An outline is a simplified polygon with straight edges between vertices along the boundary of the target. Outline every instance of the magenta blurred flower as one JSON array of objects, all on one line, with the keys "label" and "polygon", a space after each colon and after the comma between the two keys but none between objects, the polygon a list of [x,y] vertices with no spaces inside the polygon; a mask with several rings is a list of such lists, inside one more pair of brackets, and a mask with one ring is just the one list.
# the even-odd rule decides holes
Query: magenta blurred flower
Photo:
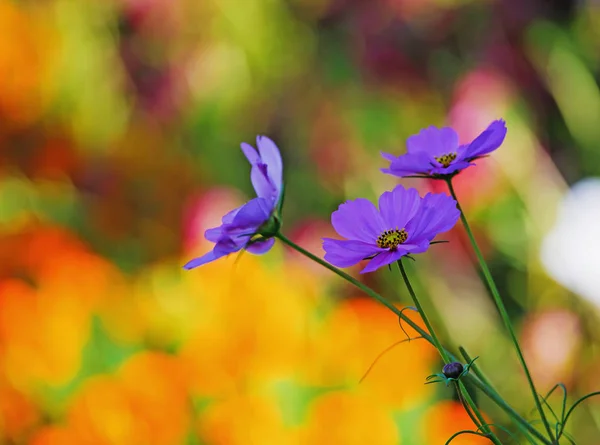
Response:
[{"label": "magenta blurred flower", "polygon": [[325,259],[335,266],[348,267],[367,259],[371,260],[360,273],[372,272],[382,266],[393,263],[405,255],[425,252],[436,235],[452,228],[460,217],[455,200],[444,194],[428,194],[422,199],[415,189],[406,189],[399,184],[393,191],[384,192],[379,199],[379,210],[368,200],[361,198],[348,201],[340,205],[337,211],[333,212],[331,219],[333,228],[347,240],[339,240],[328,238],[323,238],[323,247],[326,252]]},{"label": "magenta blurred flower", "polygon": [[407,154],[396,157],[388,153],[382,153],[383,157],[390,162],[389,168],[380,170],[385,173],[401,177],[408,176],[445,177],[452,176],[471,165],[473,161],[490,153],[501,145],[507,132],[505,121],[500,119],[494,121],[476,138],[469,144],[459,145],[457,133],[451,127],[438,128],[431,126],[408,138],[407,143]]},{"label": "magenta blurred flower", "polygon": [[265,136],[257,136],[257,150],[249,144],[242,143],[241,148],[251,165],[251,181],[258,197],[253,199],[223,216],[221,226],[209,229],[205,233],[205,238],[215,244],[213,250],[202,256],[189,261],[183,268],[187,269],[194,268],[243,249],[255,254],[262,254],[267,252],[274,244],[273,236],[277,233],[280,224],[278,214],[283,185],[282,178],[282,159],[278,148],[272,140]]}]

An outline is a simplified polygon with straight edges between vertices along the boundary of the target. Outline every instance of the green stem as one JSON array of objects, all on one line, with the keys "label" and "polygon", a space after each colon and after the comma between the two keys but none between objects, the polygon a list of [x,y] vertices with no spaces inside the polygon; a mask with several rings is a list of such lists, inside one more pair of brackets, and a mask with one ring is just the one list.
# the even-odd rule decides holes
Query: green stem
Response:
[{"label": "green stem", "polygon": [[421,305],[419,300],[416,295],[413,289],[405,270],[401,259],[397,261],[398,267],[408,291],[413,301],[415,306],[424,322],[426,327],[430,334],[433,341],[433,344],[439,352],[443,360],[444,364],[450,363],[450,360],[445,350],[441,344],[432,326]]},{"label": "green stem", "polygon": [[[416,294],[413,289],[401,259],[397,261],[398,267],[411,298],[420,315],[424,322],[426,327],[430,334],[434,345],[439,352],[445,364],[450,363],[451,360],[439,340],[432,325],[427,316]],[[472,416],[469,406],[480,422],[473,420],[475,425],[482,428],[483,432],[497,445],[502,445],[499,440],[492,431],[488,427],[479,410],[467,391],[463,383],[459,381],[458,390],[458,394],[463,393],[461,399],[466,404],[465,408],[469,416]]]},{"label": "green stem", "polygon": [[[403,312],[376,292],[353,277],[332,265],[296,244],[280,233],[274,236],[296,251],[319,264],[350,283],[388,308],[416,331],[421,336],[433,346],[433,340],[429,334],[408,317],[402,313]],[[519,424],[520,424],[539,440],[546,445],[553,445],[549,440],[538,431],[524,418],[505,402],[499,394],[471,374],[466,374],[465,378],[485,394]],[[451,353],[445,350],[451,360],[458,361]]]},{"label": "green stem", "polygon": [[490,428],[474,401],[472,399],[466,387],[463,382],[459,380],[458,385],[460,389],[456,392],[460,395],[462,391],[463,405],[465,401],[466,403],[465,408],[470,416],[469,409],[468,411],[467,406],[472,409],[479,422],[474,421],[475,425],[479,427],[494,444],[498,445],[502,445],[499,439],[496,435]]},{"label": "green stem", "polygon": [[[485,375],[474,362],[470,369],[472,370],[481,382],[486,385],[494,391],[497,392],[492,384],[489,380]],[[516,426],[531,444],[535,445],[535,441],[531,437],[528,432],[523,426],[520,422],[514,422],[513,418],[513,422]],[[468,363],[472,362],[472,358],[465,349],[463,346],[459,346],[459,350],[464,360]]]},{"label": "green stem", "polygon": [[[458,382],[455,382],[455,386],[457,394],[465,410],[471,419],[474,424],[478,429],[482,429],[482,418],[479,416],[476,417],[471,411],[470,407],[461,393],[462,390],[461,386],[464,386],[461,381],[461,385],[460,387]],[[466,392],[466,386],[465,389]]]},{"label": "green stem", "polygon": [[544,411],[532,378],[519,344],[510,319],[490,271],[463,212],[453,187],[451,178],[446,180],[451,195],[456,201],[458,210],[460,211],[460,217],[474,251],[477,258],[487,284],[493,297],[498,310],[509,334],[518,356],[520,362],[526,375],[529,384],[530,390],[533,395],[536,406],[549,437],[554,444],[555,440],[553,433]]}]

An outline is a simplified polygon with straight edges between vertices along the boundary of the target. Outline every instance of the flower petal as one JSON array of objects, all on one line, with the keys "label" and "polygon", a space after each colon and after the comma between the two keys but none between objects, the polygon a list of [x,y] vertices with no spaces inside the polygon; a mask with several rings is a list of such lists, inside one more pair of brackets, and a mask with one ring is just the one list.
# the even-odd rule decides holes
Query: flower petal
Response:
[{"label": "flower petal", "polygon": [[500,119],[494,121],[476,138],[464,148],[464,153],[462,157],[467,160],[471,160],[489,153],[497,148],[501,145],[505,138],[507,131],[506,125],[504,120]]},{"label": "flower petal", "polygon": [[421,152],[414,153],[410,153],[400,156],[391,162],[388,171],[382,170],[385,173],[389,173],[393,175],[401,177],[404,176],[419,175],[423,174],[427,175],[431,169],[435,167],[436,163],[430,157],[427,153]]},{"label": "flower petal", "polygon": [[270,201],[277,198],[279,193],[269,177],[267,171],[267,165],[260,163],[252,165],[251,174],[251,181],[256,193],[258,197],[266,199]]},{"label": "flower petal", "polygon": [[255,242],[246,246],[246,250],[254,254],[263,254],[269,251],[273,246],[275,242],[275,238],[270,238],[263,241]]},{"label": "flower petal", "polygon": [[440,164],[436,162],[439,166],[431,169],[429,174],[434,175],[449,175],[456,172],[464,169],[470,166],[475,164],[461,159],[459,154],[456,160],[452,161],[452,162],[448,167],[444,167]]},{"label": "flower petal", "polygon": [[456,206],[456,201],[448,195],[442,194],[433,194],[429,193],[423,199],[420,210],[411,221],[407,224],[406,229],[409,235],[407,242],[414,244],[420,244],[424,241],[430,241],[438,234],[450,230],[456,223],[460,215],[460,213]]},{"label": "flower petal", "polygon": [[419,152],[428,154],[433,157],[456,152],[458,145],[458,135],[451,127],[444,127],[439,129],[434,126],[429,127],[421,130],[418,134],[411,136],[407,139],[407,152],[411,154]]},{"label": "flower petal", "polygon": [[420,207],[421,199],[416,189],[405,189],[402,185],[398,185],[391,191],[387,191],[382,194],[379,199],[379,206],[380,212],[387,228],[391,229],[396,228],[403,229],[406,224],[415,214]]},{"label": "flower petal", "polygon": [[424,240],[419,244],[407,243],[403,244],[400,246],[398,248],[406,252],[406,254],[417,254],[422,253],[428,250],[430,243],[428,240]]},{"label": "flower petal", "polygon": [[332,213],[331,220],[333,226],[337,233],[346,238],[352,239],[374,244],[378,236],[387,228],[380,214],[377,210],[373,203],[366,199],[362,198],[347,201],[339,206],[337,210]]},{"label": "flower petal", "polygon": [[246,246],[251,236],[249,235],[243,235],[231,236],[223,235],[216,244],[213,249],[216,255],[220,256],[227,255],[231,253],[237,252]]},{"label": "flower petal", "polygon": [[241,149],[251,165],[262,162],[259,154],[256,149],[249,144],[248,144],[244,142],[242,143],[241,144]]},{"label": "flower petal", "polygon": [[230,225],[233,221],[238,212],[243,208],[245,204],[241,206],[232,210],[226,214],[222,218],[222,225],[217,227],[207,229],[204,234],[205,239],[212,242],[216,243],[223,235],[223,227]]},{"label": "flower petal", "polygon": [[397,158],[396,156],[386,152],[380,152],[380,153],[384,159],[388,160],[388,161],[392,162]]},{"label": "flower petal", "polygon": [[216,243],[222,237],[223,233],[222,226],[218,226],[220,227],[211,228],[206,230],[204,235],[206,240]]},{"label": "flower petal", "polygon": [[395,251],[386,251],[381,253],[369,261],[366,267],[360,272],[361,274],[365,273],[372,272],[381,267],[392,263],[396,261],[406,254],[406,252],[399,250]]},{"label": "flower petal", "polygon": [[340,240],[328,238],[323,238],[323,248],[326,252],[325,257],[324,255],[325,260],[338,267],[348,267],[353,265],[372,255],[385,251],[384,249],[381,249],[374,245],[365,243],[360,241],[344,240]]},{"label": "flower petal", "polygon": [[225,224],[230,224],[234,219],[238,212],[242,209],[243,205],[232,210],[226,214],[222,217],[222,223]]},{"label": "flower petal", "polygon": [[225,255],[226,254],[222,254],[218,255],[214,251],[210,251],[202,256],[191,260],[182,267],[189,270],[208,263],[213,261]]},{"label": "flower petal", "polygon": [[265,136],[257,136],[257,146],[262,162],[267,165],[267,170],[269,178],[271,179],[273,184],[279,191],[282,183],[282,176],[283,164],[279,149],[271,139]]},{"label": "flower petal", "polygon": [[252,229],[257,229],[270,218],[271,213],[273,209],[273,205],[263,198],[259,197],[251,200],[241,207],[230,224],[224,227],[225,234],[236,233],[241,230]]}]

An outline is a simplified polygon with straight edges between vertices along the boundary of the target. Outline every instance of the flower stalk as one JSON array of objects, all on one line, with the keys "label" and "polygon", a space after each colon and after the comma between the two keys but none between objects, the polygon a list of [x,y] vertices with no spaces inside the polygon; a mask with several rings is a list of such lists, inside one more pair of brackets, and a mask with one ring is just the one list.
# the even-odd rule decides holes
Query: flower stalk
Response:
[{"label": "flower stalk", "polygon": [[430,334],[434,346],[440,354],[445,365],[446,364],[451,362],[447,353],[441,344],[422,306],[413,289],[401,259],[397,261],[398,268],[413,302],[425,324],[426,327]]},{"label": "flower stalk", "polygon": [[476,256],[483,274],[486,283],[493,297],[494,301],[512,341],[520,362],[524,371],[538,411],[551,442],[555,442],[554,434],[542,406],[538,392],[536,388],[524,357],[509,316],[487,264],[477,243],[457,197],[452,182],[452,178],[445,179],[451,195],[457,203],[457,207],[460,212],[460,217]]},{"label": "flower stalk", "polygon": [[[398,268],[413,302],[425,324],[431,336],[433,344],[439,352],[443,360],[444,364],[449,364],[451,360],[448,354],[441,344],[416,294],[413,289],[401,259],[397,261]],[[475,414],[477,421],[473,418],[472,419],[477,427],[480,427],[484,433],[495,445],[502,445],[499,440],[486,423],[478,408],[472,399],[463,383],[459,380],[456,386],[457,391],[464,405],[465,409],[470,417],[472,416],[471,411]]]},{"label": "flower stalk", "polygon": [[[324,267],[353,285],[388,308],[405,322],[427,341],[434,346],[432,337],[399,309],[382,296],[350,275],[339,269],[298,245],[279,232],[275,237],[291,248],[308,258]],[[517,412],[493,389],[471,374],[467,374],[464,378],[480,390],[515,421],[543,444],[546,445],[554,445],[550,441]],[[458,361],[456,357],[446,349],[443,349],[451,361]]]}]

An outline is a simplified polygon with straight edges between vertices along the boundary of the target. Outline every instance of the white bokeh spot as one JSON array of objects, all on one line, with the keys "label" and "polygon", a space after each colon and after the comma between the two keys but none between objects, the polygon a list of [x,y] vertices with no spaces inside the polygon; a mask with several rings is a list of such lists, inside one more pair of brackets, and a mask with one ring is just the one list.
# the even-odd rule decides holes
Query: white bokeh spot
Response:
[{"label": "white bokeh spot", "polygon": [[556,223],[543,241],[541,251],[541,260],[549,275],[568,289],[600,306],[600,178],[587,178],[573,185],[564,198],[560,206]]}]

